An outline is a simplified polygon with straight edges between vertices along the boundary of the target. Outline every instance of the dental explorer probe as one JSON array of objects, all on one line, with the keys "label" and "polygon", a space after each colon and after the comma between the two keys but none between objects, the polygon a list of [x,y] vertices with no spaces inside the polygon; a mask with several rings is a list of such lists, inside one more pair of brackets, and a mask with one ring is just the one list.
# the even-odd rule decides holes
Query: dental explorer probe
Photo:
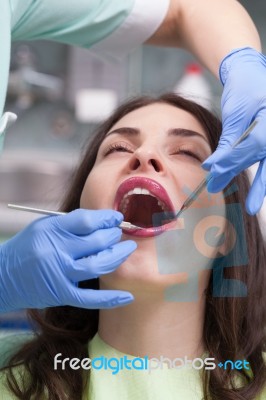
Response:
[{"label": "dental explorer probe", "polygon": [[[23,211],[35,213],[46,215],[64,215],[68,214],[66,212],[62,212],[50,210],[34,208],[33,207],[29,207],[13,204],[8,204],[7,207],[13,209],[20,211]],[[123,220],[119,226],[120,228],[124,228],[132,230],[138,229],[142,229],[144,228],[131,224],[131,223]]]},{"label": "dental explorer probe", "polygon": [[[194,201],[198,196],[205,188],[212,177],[211,173],[209,173],[206,178],[204,178],[196,188],[189,196],[183,204],[181,208],[173,218],[174,220],[178,218]],[[232,146],[232,148],[234,148],[245,139],[254,128],[258,122],[258,121],[254,120],[248,128]]]}]

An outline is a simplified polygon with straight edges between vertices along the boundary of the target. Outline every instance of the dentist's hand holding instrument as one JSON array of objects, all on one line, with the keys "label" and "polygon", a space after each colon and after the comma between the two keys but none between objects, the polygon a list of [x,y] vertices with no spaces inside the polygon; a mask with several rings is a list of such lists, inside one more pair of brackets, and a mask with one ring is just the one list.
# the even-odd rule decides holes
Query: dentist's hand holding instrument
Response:
[{"label": "dentist's hand holding instrument", "polygon": [[[211,172],[213,178],[208,184],[208,191],[213,192],[221,191],[237,175],[242,171],[259,161],[259,167],[248,196],[246,200],[246,208],[248,213],[252,215],[256,214],[261,208],[266,192],[266,57],[262,54],[254,49],[248,47],[246,48],[240,48],[233,51],[225,57],[220,66],[220,78],[224,86],[222,98],[222,113],[223,131],[217,149],[203,164],[203,168]],[[254,119],[258,121],[257,125],[245,141],[233,148],[232,145],[241,135]]]},{"label": "dentist's hand holding instrument", "polygon": [[120,242],[122,231],[118,226],[122,223],[123,215],[119,212],[111,210],[89,210],[79,209],[64,215],[40,218],[32,223],[6,243],[0,244],[0,312],[7,312],[27,308],[43,308],[55,306],[67,305],[88,308],[111,308],[121,306],[132,302],[134,298],[130,293],[117,290],[100,290],[82,289],[77,287],[77,282],[95,278],[113,271],[136,249],[136,243],[131,240]]}]

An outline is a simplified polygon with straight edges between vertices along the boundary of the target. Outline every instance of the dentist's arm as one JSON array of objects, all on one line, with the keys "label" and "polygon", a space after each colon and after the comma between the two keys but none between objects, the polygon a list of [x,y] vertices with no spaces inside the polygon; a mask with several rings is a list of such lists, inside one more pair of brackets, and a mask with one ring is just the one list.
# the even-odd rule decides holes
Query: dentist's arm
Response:
[{"label": "dentist's arm", "polygon": [[[157,31],[146,43],[151,44],[185,48],[195,55],[215,76],[219,77],[224,87],[221,104],[222,112],[223,130],[217,150],[204,162],[203,167],[211,172],[213,177],[208,186],[209,191],[216,192],[224,189],[234,176],[255,163],[260,162],[259,168],[246,201],[246,209],[251,214],[257,213],[261,208],[266,192],[266,57],[260,53],[261,47],[258,33],[251,19],[243,7],[236,0],[171,0],[170,8],[164,22]],[[258,124],[245,141],[232,150],[232,145],[247,128],[254,119],[258,120]]]},{"label": "dentist's arm", "polygon": [[128,240],[120,242],[122,231],[118,226],[124,217],[121,213],[111,210],[84,210],[80,209],[63,216],[44,217],[35,221],[7,242],[0,245],[0,312],[7,312],[27,308],[42,308],[66,305],[87,308],[112,308],[131,303],[134,299],[130,293],[117,290],[102,290],[82,289],[77,287],[77,282],[95,278],[113,271],[136,249],[136,242]]},{"label": "dentist's arm", "polygon": [[261,52],[261,45],[259,36],[256,28],[248,13],[238,1],[234,0],[170,0],[170,5],[164,21],[159,28],[146,42],[148,44],[162,46],[183,48],[194,54],[218,79],[219,75],[219,67],[221,62],[226,55],[234,49],[249,46]]}]

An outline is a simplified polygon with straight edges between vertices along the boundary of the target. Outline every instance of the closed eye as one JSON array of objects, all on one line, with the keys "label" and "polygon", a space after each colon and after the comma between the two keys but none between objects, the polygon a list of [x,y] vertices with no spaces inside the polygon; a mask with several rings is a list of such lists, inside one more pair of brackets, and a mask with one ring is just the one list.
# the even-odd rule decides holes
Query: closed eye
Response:
[{"label": "closed eye", "polygon": [[[106,156],[115,152],[127,152],[132,153],[133,151],[127,143],[114,143],[109,146],[108,147],[104,153],[104,156]],[[172,155],[182,155],[190,157],[200,162],[202,162],[200,155],[199,155],[191,150],[183,148],[179,148],[173,152]]]},{"label": "closed eye", "polygon": [[106,156],[114,152],[132,152],[131,148],[126,144],[118,143],[114,143],[109,146],[104,153],[104,156]]},{"label": "closed eye", "polygon": [[180,148],[180,149],[177,150],[173,153],[171,154],[176,155],[183,155],[194,158],[195,159],[200,162],[202,162],[201,158],[197,153],[190,150]]}]

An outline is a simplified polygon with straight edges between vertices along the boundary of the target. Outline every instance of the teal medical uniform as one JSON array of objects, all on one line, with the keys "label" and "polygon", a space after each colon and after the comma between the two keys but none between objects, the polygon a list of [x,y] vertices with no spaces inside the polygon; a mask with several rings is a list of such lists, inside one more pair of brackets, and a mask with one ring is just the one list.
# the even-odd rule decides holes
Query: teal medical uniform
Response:
[{"label": "teal medical uniform", "polygon": [[[29,40],[46,39],[87,48],[94,52],[102,54],[107,57],[118,57],[129,50],[139,45],[149,38],[159,27],[166,15],[169,5],[169,0],[161,0],[157,2],[150,0],[1,0],[0,22],[0,116],[2,115],[6,96],[10,59],[11,42],[17,40]],[[0,152],[3,146],[5,127],[0,119]]]}]

